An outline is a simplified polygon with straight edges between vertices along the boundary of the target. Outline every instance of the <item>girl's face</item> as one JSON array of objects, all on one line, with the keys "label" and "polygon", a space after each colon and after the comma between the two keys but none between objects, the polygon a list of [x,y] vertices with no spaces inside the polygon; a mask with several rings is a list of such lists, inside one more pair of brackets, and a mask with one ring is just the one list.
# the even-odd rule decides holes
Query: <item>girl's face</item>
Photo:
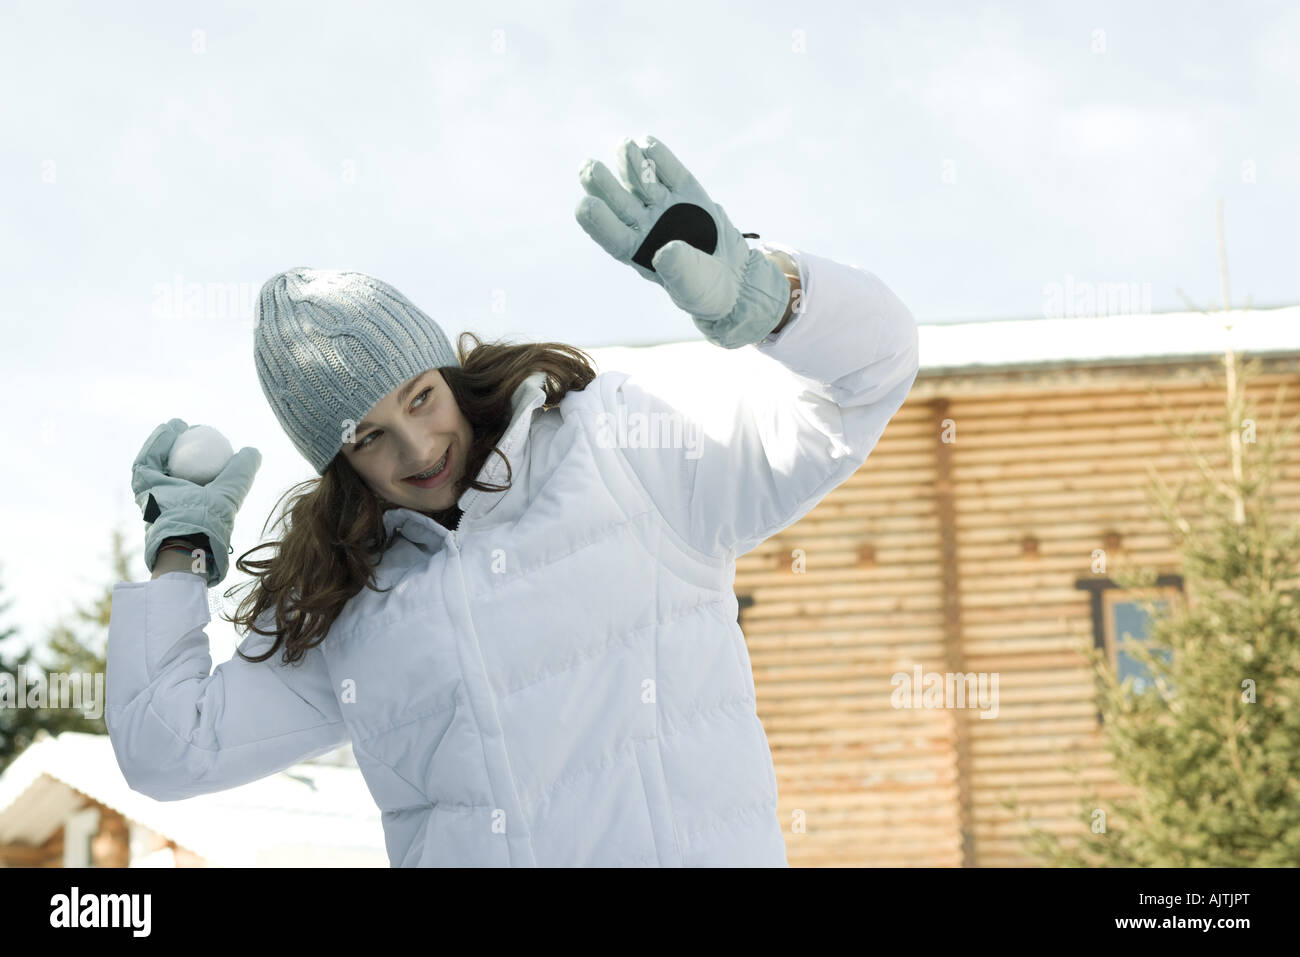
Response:
[{"label": "girl's face", "polygon": [[[355,442],[344,444],[341,451],[373,492],[384,500],[425,513],[449,508],[457,503],[456,483],[463,474],[465,456],[474,435],[441,374],[432,368],[411,379],[384,397],[366,416],[355,432]],[[445,455],[450,455],[444,468],[430,480],[416,484],[407,478],[436,466]]]}]

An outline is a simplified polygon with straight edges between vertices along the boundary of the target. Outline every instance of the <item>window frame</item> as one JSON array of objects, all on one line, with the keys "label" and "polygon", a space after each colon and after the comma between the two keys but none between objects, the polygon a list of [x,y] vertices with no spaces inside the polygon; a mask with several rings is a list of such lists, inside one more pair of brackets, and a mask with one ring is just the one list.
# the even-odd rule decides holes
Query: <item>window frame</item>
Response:
[{"label": "window frame", "polygon": [[[1136,604],[1135,599],[1140,593],[1136,590],[1118,587],[1111,589],[1103,589],[1102,594],[1102,613],[1106,655],[1113,672],[1119,678],[1119,664],[1118,660],[1120,636],[1116,634],[1114,606],[1121,603]],[[1171,606],[1181,598],[1182,594],[1180,589],[1168,584],[1156,587],[1158,599],[1167,599]]]},{"label": "window frame", "polygon": [[[1128,588],[1107,577],[1078,579],[1075,583],[1075,588],[1090,591],[1090,612],[1093,629],[1093,647],[1105,654],[1113,673],[1118,674],[1118,637],[1113,634],[1114,630],[1112,610],[1115,603],[1121,600],[1132,600],[1129,596],[1147,595],[1153,588],[1159,597],[1168,597],[1171,603],[1184,602],[1187,598],[1183,575],[1175,573],[1158,574],[1153,587],[1138,589]],[[1103,713],[1097,710],[1098,724],[1103,723]]]}]

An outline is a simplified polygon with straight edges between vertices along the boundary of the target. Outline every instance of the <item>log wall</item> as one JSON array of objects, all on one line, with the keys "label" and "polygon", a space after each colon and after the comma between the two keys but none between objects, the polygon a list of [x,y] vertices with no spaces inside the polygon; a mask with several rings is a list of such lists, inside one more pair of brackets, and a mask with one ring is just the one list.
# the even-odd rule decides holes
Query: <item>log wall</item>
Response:
[{"label": "log wall", "polygon": [[[1104,549],[1111,569],[1129,564],[1179,572],[1178,546],[1148,498],[1148,462],[1171,485],[1192,472],[1160,417],[1188,424],[1202,412],[1196,445],[1213,464],[1223,466],[1221,371],[1209,363],[1095,370],[1032,380],[992,375],[946,391],[942,375],[920,380],[863,467],[800,521],[738,559],[735,585],[753,666],[759,709],[774,754],[789,861],[792,866],[1034,866],[1021,841],[1022,828],[1003,803],[1014,794],[1035,824],[1063,836],[1077,833],[1081,780],[1104,796],[1123,790],[1101,745],[1093,681],[1084,650],[1094,645],[1090,595],[1075,583],[1093,575],[1095,549]],[[920,665],[924,672],[997,674],[997,717],[981,719],[979,708],[894,708],[892,676]],[[1253,380],[1249,391],[1261,436],[1279,383],[1287,383],[1282,420],[1300,414],[1300,375],[1289,365]],[[1300,443],[1291,443],[1274,489],[1282,513],[1300,518]],[[1148,390],[1157,384],[1169,410]]]}]

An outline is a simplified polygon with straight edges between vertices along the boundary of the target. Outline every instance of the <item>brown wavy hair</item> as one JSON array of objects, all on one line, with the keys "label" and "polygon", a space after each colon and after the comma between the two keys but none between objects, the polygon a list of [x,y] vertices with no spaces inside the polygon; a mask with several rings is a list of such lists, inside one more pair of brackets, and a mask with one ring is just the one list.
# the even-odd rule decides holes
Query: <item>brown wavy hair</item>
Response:
[{"label": "brown wavy hair", "polygon": [[[374,570],[395,536],[386,535],[382,514],[396,506],[375,495],[341,452],[333,458],[322,475],[291,487],[280,500],[296,492],[276,524],[285,526],[282,538],[257,545],[236,559],[236,568],[255,578],[231,587],[225,595],[250,586],[230,622],[260,635],[276,635],[273,647],[258,657],[239,656],[254,663],[266,660],[284,644],[284,664],[295,662],[323,640],[348,601],[366,587],[378,592]],[[512,465],[496,445],[512,420],[512,396],[524,379],[534,371],[545,371],[546,409],[556,404],[570,390],[581,391],[597,376],[589,356],[578,348],[555,342],[517,344],[502,340],[484,344],[472,332],[459,335],[456,348],[461,365],[438,368],[474,433],[462,476],[454,483],[457,500],[468,487],[487,492],[503,492],[511,486]],[[493,451],[501,456],[507,467],[507,484],[498,486],[479,482],[477,477]],[[456,528],[462,512],[455,504],[448,509],[425,513],[446,527]],[[273,607],[276,629],[267,632],[256,626],[262,614]],[[251,554],[267,547],[276,550],[272,558],[249,560]],[[466,350],[466,337],[475,344]]]}]

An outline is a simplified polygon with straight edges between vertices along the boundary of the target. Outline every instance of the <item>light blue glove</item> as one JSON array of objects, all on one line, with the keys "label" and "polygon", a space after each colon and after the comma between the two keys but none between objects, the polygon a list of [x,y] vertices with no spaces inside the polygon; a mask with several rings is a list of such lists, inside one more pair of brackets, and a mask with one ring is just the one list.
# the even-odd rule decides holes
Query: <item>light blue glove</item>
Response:
[{"label": "light blue glove", "polygon": [[141,449],[132,465],[132,489],[146,521],[145,566],[153,573],[160,545],[169,537],[207,538],[212,553],[207,569],[207,588],[219,584],[226,576],[235,516],[249,490],[263,457],[255,447],[245,447],[236,452],[212,481],[201,486],[168,474],[166,468],[168,455],[177,437],[189,428],[184,419],[174,418],[155,429]]},{"label": "light blue glove", "polygon": [[604,164],[589,158],[579,170],[579,179],[587,194],[578,203],[575,214],[581,227],[614,258],[635,268],[642,276],[663,286],[675,304],[691,315],[697,327],[709,341],[729,350],[761,341],[780,323],[790,300],[791,286],[783,271],[758,249],[751,249],[720,206],[711,200],[693,176],[664,144],[646,134],[643,146],[626,137],[619,145],[616,162],[625,185],[619,183]]}]

